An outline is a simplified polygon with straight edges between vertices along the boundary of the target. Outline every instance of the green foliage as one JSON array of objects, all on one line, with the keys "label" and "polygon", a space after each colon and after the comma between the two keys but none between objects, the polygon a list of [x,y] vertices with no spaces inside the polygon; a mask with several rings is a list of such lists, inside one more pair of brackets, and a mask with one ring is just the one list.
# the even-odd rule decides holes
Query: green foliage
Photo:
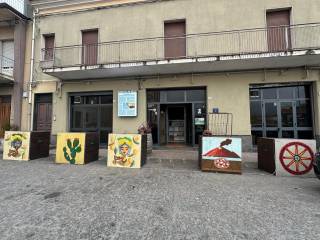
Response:
[{"label": "green foliage", "polygon": [[[79,139],[78,140],[77,138],[73,140],[73,144],[71,140],[72,139],[67,139],[67,146],[63,148],[64,156],[67,161],[71,163],[69,164],[75,164],[76,158],[77,153],[80,153],[82,149],[80,144]],[[67,148],[68,146],[70,153],[70,154],[67,152]]]}]

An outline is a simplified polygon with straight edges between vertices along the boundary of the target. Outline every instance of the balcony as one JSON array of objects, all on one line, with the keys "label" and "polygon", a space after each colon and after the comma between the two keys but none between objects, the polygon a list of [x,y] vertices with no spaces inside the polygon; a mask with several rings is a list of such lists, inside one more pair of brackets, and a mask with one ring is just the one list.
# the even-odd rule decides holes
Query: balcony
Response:
[{"label": "balcony", "polygon": [[[118,77],[187,73],[211,72],[238,71],[257,69],[287,68],[311,66],[320,64],[320,23],[307,24],[268,28],[249,29],[232,31],[192,34],[184,36],[169,38],[162,37],[106,42],[90,45],[78,45],[58,47],[51,49],[42,49],[42,59],[40,63],[43,72],[63,80]],[[177,47],[180,51],[174,51]],[[178,55],[179,52],[184,54]]]},{"label": "balcony", "polygon": [[3,56],[0,56],[0,83],[12,83],[13,81],[13,74],[14,64],[14,60],[7,58]]}]

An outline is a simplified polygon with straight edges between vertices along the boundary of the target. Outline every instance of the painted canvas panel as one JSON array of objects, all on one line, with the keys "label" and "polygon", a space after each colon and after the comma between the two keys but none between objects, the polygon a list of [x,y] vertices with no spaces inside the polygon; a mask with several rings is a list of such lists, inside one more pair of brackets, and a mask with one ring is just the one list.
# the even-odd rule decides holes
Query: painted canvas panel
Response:
[{"label": "painted canvas panel", "polygon": [[30,140],[30,132],[7,131],[6,131],[5,133],[3,151],[3,159],[8,160],[20,160],[27,161],[29,160]]},{"label": "painted canvas panel", "polygon": [[142,136],[139,134],[109,134],[108,149],[108,159],[107,163],[108,167],[136,168],[141,168],[141,146]]},{"label": "painted canvas panel", "polygon": [[133,117],[137,116],[137,92],[135,91],[119,91],[118,94],[118,116],[121,117]]},{"label": "painted canvas panel", "polygon": [[316,151],[316,140],[307,140],[285,139],[275,139],[275,151],[276,173],[277,176],[295,176],[314,177],[313,170],[313,163]]},{"label": "painted canvas panel", "polygon": [[67,164],[79,164],[81,165],[85,163],[84,161],[85,139],[85,133],[59,133],[57,137],[56,158],[56,163]]},{"label": "painted canvas panel", "polygon": [[207,171],[229,172],[232,173],[241,173],[241,165],[242,151],[241,138],[213,137],[202,137],[202,148],[201,155],[202,159],[201,163],[202,167],[201,166],[202,170]]}]

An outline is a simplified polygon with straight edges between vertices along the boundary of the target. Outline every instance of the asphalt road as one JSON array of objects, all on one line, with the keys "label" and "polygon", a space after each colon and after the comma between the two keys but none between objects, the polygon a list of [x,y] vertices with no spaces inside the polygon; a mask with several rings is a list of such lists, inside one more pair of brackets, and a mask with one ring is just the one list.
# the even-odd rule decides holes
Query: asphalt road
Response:
[{"label": "asphalt road", "polygon": [[0,161],[0,239],[51,239],[63,240],[88,239],[219,239],[320,239],[320,181],[315,178],[302,178],[276,177],[258,170],[255,163],[247,163],[243,175],[204,173],[197,170],[195,162],[181,162],[179,166],[170,162],[149,162],[142,170],[113,169],[107,168],[104,159],[84,166],[57,165],[47,158],[28,162]]}]

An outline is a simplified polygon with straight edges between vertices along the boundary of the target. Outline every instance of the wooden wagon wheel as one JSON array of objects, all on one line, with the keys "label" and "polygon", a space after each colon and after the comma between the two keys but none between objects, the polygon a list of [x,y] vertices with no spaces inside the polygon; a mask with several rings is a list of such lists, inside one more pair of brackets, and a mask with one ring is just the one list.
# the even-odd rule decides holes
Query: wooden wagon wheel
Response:
[{"label": "wooden wagon wheel", "polygon": [[302,175],[307,173],[311,170],[313,166],[312,165],[314,158],[314,154],[310,147],[303,143],[299,142],[292,142],[287,144],[281,149],[279,157],[281,164],[285,170],[294,175]]}]

